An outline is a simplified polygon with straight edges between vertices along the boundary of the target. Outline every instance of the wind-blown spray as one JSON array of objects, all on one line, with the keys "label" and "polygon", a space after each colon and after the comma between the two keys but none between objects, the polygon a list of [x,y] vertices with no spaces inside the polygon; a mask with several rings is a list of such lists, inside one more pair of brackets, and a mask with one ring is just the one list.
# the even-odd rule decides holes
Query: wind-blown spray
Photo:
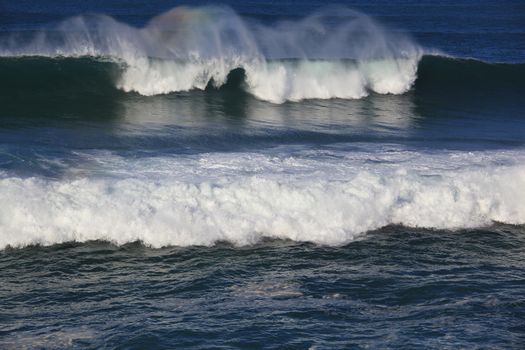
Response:
[{"label": "wind-blown spray", "polygon": [[151,95],[205,88],[210,85],[222,86],[233,69],[242,68],[245,74],[246,89],[260,99],[277,103],[313,98],[362,98],[370,92],[399,94],[407,91],[415,80],[421,50],[408,36],[387,31],[369,17],[352,10],[342,8],[321,11],[297,21],[274,22],[271,26],[243,19],[228,7],[178,7],[153,18],[144,28],[136,28],[102,15],[81,16],[68,19],[51,29],[43,30],[28,40],[21,40],[13,37],[3,38],[1,56],[35,56],[98,57],[119,62],[124,67],[115,84],[124,91],[134,91],[144,95]]}]

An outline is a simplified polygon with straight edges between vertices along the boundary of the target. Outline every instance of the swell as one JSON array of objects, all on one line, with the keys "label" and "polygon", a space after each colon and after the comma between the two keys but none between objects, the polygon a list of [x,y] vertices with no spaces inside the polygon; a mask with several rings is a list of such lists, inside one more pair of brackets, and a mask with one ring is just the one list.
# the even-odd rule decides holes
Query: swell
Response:
[{"label": "swell", "polygon": [[113,62],[88,57],[70,58],[24,57],[1,57],[0,62],[0,75],[2,79],[0,86],[0,94],[4,97],[29,99],[43,97],[57,97],[66,99],[73,97],[92,97],[114,95],[117,91],[114,83],[120,73],[119,65]]},{"label": "swell", "polygon": [[[0,96],[3,101],[4,110],[16,110],[22,101],[36,103],[76,103],[80,106],[131,97],[141,91],[147,91],[146,95],[154,95],[159,76],[153,73],[142,75],[140,81],[133,84],[124,81],[129,68],[126,63],[98,57],[0,57],[0,75],[2,79],[0,86]],[[479,98],[519,102],[525,91],[525,64],[488,63],[471,59],[461,59],[428,55],[422,57],[417,66],[417,78],[409,87],[417,96],[427,99],[451,99],[460,102]],[[363,98],[376,91],[365,86],[357,88],[348,81],[348,86],[333,77],[358,72],[355,61],[351,60],[328,61],[324,60],[309,61],[293,60],[270,60],[267,65],[287,70],[294,71],[296,76],[302,74],[304,92],[294,100],[309,98]],[[158,95],[163,95],[191,90],[215,91],[225,89],[240,94],[250,92],[247,80],[249,67],[240,64],[227,71],[223,82],[218,82],[212,77],[203,80],[199,88],[191,85],[178,89],[161,88]],[[178,74],[184,75],[184,62],[158,62],[171,71],[173,81],[179,80]],[[266,83],[271,87],[279,83],[282,77],[266,74]],[[333,84],[332,89],[315,86],[321,80]],[[370,62],[370,70],[376,69],[375,75],[381,73],[381,64],[376,62],[376,67]],[[278,98],[267,99],[273,102],[284,102]],[[402,88],[400,93],[407,92]]]},{"label": "swell", "polygon": [[426,56],[419,62],[417,77],[414,86],[415,96],[423,99],[427,102],[440,102],[445,105],[462,106],[492,107],[498,105],[509,107],[522,107],[524,103],[522,97],[525,93],[525,64],[521,63],[512,64],[508,63],[490,63],[472,59],[461,59],[436,56]]}]

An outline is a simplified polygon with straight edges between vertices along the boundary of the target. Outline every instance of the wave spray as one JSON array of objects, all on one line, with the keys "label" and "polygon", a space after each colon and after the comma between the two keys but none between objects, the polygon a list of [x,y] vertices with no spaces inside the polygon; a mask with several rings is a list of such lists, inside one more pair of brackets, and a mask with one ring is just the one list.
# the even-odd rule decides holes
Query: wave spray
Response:
[{"label": "wave spray", "polygon": [[0,40],[4,48],[0,56],[93,57],[119,62],[123,68],[115,83],[118,88],[146,95],[154,95],[224,85],[231,70],[241,68],[244,72],[246,90],[258,98],[275,103],[313,98],[361,98],[372,92],[383,94],[400,94],[409,90],[416,78],[417,66],[423,50],[406,35],[387,31],[368,16],[346,8],[335,8],[321,11],[300,20],[275,22],[271,25],[245,20],[228,7],[177,7],[154,18],[142,28],[133,27],[103,15],[80,16],[67,19],[53,28],[46,29],[25,40],[11,36]]}]

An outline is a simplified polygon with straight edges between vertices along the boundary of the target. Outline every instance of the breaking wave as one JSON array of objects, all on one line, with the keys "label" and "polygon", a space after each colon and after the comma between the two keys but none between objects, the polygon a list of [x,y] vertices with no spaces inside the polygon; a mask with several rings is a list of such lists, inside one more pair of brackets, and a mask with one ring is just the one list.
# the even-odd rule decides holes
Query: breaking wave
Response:
[{"label": "breaking wave", "polygon": [[10,100],[22,95],[24,99],[38,97],[92,98],[99,96],[111,98],[123,92],[133,92],[148,96],[194,90],[217,89],[232,87],[245,91],[262,100],[278,103],[308,99],[360,99],[372,93],[385,94],[402,94],[413,88],[420,93],[449,96],[468,95],[467,100],[479,100],[481,91],[484,101],[498,91],[505,100],[516,101],[524,93],[525,65],[488,63],[472,60],[429,55],[407,35],[386,30],[366,15],[344,8],[321,11],[301,20],[277,22],[270,26],[244,19],[227,7],[178,7],[154,18],[143,28],[132,27],[105,15],[80,16],[68,19],[57,25],[31,34],[11,34],[0,38],[0,71],[3,83],[0,87],[0,94]]},{"label": "breaking wave", "polygon": [[63,57],[76,58],[89,57],[115,63],[113,81],[116,87],[127,92],[134,91],[146,96],[223,86],[233,70],[242,68],[244,88],[259,99],[277,103],[314,98],[361,98],[372,92],[383,94],[400,94],[409,90],[416,78],[417,67],[422,51],[408,36],[386,31],[372,19],[355,11],[341,8],[322,11],[300,20],[275,23],[269,26],[243,19],[228,7],[179,7],[153,18],[144,28],[135,28],[104,15],[83,16],[71,18],[54,27],[29,36],[11,35],[0,40],[1,56],[15,58],[30,56],[61,58],[54,64],[64,64]]},{"label": "breaking wave", "polygon": [[[273,102],[284,102],[284,97],[289,100],[332,98],[363,98],[371,92],[403,92],[411,87],[420,96],[431,99],[442,99],[448,103],[495,100],[512,104],[521,103],[521,97],[525,92],[525,64],[502,64],[435,56],[423,56],[418,63],[416,80],[412,83],[413,78],[388,80],[388,71],[394,69],[387,61],[361,63],[351,60],[328,61],[274,60],[266,61],[267,70],[261,71],[257,78],[260,82],[257,93],[259,98]],[[184,71],[192,69],[184,63],[158,61],[158,70],[139,70],[105,59],[89,57],[50,58],[46,57],[0,57],[0,75],[2,79],[0,86],[0,97],[4,98],[6,103],[14,103],[14,110],[22,108],[18,100],[39,100],[56,103],[65,103],[70,100],[91,104],[114,100],[125,95],[127,91],[138,91],[149,95],[160,91],[167,93],[197,89],[210,90],[225,89],[243,94],[251,91],[247,84],[247,72],[242,68],[236,68],[227,72],[221,85],[211,78],[205,76],[198,85],[192,80],[179,79],[192,74]],[[281,89],[287,84],[293,84],[294,88],[288,87],[285,95]],[[363,79],[363,70],[368,72],[367,84]]]},{"label": "breaking wave", "polygon": [[436,154],[417,152],[380,150],[376,153],[356,153],[338,152],[323,155],[281,156],[253,153],[225,154],[216,153],[195,157],[128,159],[106,154],[95,156],[98,176],[82,177],[70,175],[57,180],[39,177],[21,178],[4,174],[0,180],[0,192],[3,205],[0,211],[0,248],[40,244],[47,245],[71,241],[103,240],[123,244],[139,240],[153,247],[172,245],[211,245],[219,241],[226,241],[239,245],[252,244],[265,237],[334,245],[346,244],[364,233],[390,224],[441,229],[455,229],[487,226],[494,222],[525,224],[525,158],[521,151],[452,152]]}]

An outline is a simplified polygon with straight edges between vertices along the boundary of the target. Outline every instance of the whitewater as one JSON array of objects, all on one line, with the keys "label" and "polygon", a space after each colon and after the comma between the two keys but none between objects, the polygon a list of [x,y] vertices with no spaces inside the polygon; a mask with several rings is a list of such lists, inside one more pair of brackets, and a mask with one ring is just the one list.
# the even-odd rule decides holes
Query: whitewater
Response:
[{"label": "whitewater", "polygon": [[225,84],[229,73],[238,68],[243,69],[246,90],[259,99],[276,103],[309,99],[328,99],[333,98],[356,99],[368,96],[370,92],[382,94],[402,94],[410,89],[416,79],[417,65],[424,51],[406,34],[389,32],[368,16],[346,8],[336,8],[320,11],[308,17],[295,21],[282,21],[271,26],[243,19],[228,7],[209,6],[205,7],[178,7],[153,18],[145,27],[137,28],[103,15],[77,16],[30,36],[10,35],[0,38],[0,56],[11,57],[41,56],[48,57],[91,57],[118,63],[123,68],[114,84],[120,89],[148,96],[198,89],[202,90],[209,86],[219,87]]},{"label": "whitewater", "polygon": [[255,244],[264,238],[275,238],[329,245],[344,245],[370,231],[389,225],[453,230],[489,226],[496,222],[511,224],[525,224],[525,205],[521,199],[525,194],[525,153],[513,151],[443,152],[438,153],[408,150],[392,145],[370,150],[370,144],[365,149],[350,154],[338,149],[319,151],[297,149],[293,153],[271,152],[230,154],[224,153],[133,160],[106,153],[82,154],[82,168],[72,168],[60,179],[12,177],[4,173],[0,181],[3,205],[0,214],[0,248],[102,240],[120,244],[138,241],[151,247],[202,245],[208,246],[224,241],[237,245]]},{"label": "whitewater", "polygon": [[0,349],[479,349],[522,349],[525,342],[525,59],[525,2],[521,0],[351,0],[338,0],[342,6],[319,8],[321,1],[223,0],[227,5],[216,4],[215,0],[177,2],[153,0],[72,1],[68,0],[0,1]]},{"label": "whitewater", "polygon": [[[132,26],[105,15],[79,15],[31,33],[12,33],[0,37],[0,71],[6,79],[0,90],[8,128],[0,130],[4,143],[0,149],[0,248],[102,240],[120,245],[137,241],[152,247],[204,245],[226,242],[243,246],[274,238],[332,246],[342,246],[368,233],[391,225],[442,230],[488,227],[496,223],[525,225],[525,158],[519,128],[500,130],[505,122],[518,120],[521,108],[515,97],[524,89],[518,80],[525,72],[522,64],[494,64],[473,60],[431,56],[406,33],[388,30],[366,15],[344,8],[321,10],[307,17],[268,24],[243,18],[227,7],[178,7],[153,18],[143,26]],[[502,103],[508,108],[504,116],[499,115]]]}]

